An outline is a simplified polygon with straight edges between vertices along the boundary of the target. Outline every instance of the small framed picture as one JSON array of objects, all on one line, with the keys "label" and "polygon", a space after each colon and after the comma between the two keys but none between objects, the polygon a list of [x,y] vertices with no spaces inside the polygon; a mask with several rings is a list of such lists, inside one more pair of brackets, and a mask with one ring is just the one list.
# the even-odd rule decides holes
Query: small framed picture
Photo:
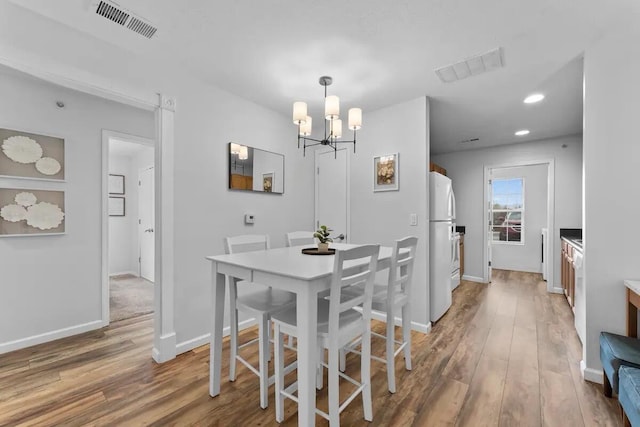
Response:
[{"label": "small framed picture", "polygon": [[108,186],[109,194],[116,194],[125,195],[125,179],[124,175],[109,174]]},{"label": "small framed picture", "polygon": [[399,172],[398,153],[374,157],[374,192],[385,191],[395,191],[399,190]]},{"label": "small framed picture", "polygon": [[274,178],[274,172],[270,172],[268,173],[264,173],[263,176],[263,191],[266,192],[272,192],[273,190]]},{"label": "small framed picture", "polygon": [[109,216],[125,216],[125,197],[109,197],[109,202],[108,206]]}]

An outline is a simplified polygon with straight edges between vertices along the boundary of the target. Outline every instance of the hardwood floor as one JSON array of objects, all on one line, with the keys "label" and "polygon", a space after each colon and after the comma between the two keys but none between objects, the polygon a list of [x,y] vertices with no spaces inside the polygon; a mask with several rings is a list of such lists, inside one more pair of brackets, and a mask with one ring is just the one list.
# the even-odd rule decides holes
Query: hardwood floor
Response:
[{"label": "hardwood floor", "polygon": [[[454,293],[454,304],[428,335],[413,333],[413,371],[405,371],[401,358],[396,359],[397,392],[393,395],[387,392],[386,375],[383,365],[373,361],[374,426],[572,426],[621,425],[617,401],[603,397],[601,386],[582,381],[579,369],[581,347],[572,324],[573,317],[563,296],[548,294],[539,275],[495,270],[491,285],[463,282]],[[0,356],[0,425],[48,426],[105,425],[176,425],[229,426],[276,425],[272,387],[268,409],[260,410],[258,379],[240,364],[236,382],[223,382],[221,395],[215,398],[208,396],[208,346],[200,347],[162,365],[155,364],[150,357],[152,342],[152,317],[148,315],[115,323],[107,328]],[[342,426],[368,425],[363,419],[360,397],[341,416]],[[295,425],[297,420],[295,402],[285,401],[285,426]],[[347,360],[348,371],[356,377],[359,366],[358,356],[351,354]],[[223,373],[228,373],[228,340],[224,340]],[[385,342],[375,340],[372,351],[382,354]],[[242,333],[242,340],[258,335],[253,328]],[[321,391],[318,396],[319,405],[326,405],[326,395]],[[376,323],[373,328],[383,333],[384,324]],[[327,425],[326,421],[317,416],[317,425]]]}]

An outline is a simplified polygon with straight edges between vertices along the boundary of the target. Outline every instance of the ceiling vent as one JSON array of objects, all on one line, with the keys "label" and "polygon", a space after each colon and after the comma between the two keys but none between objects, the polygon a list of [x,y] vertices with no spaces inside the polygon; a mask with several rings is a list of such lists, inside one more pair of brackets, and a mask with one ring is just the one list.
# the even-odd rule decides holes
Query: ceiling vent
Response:
[{"label": "ceiling vent", "polygon": [[99,15],[115,23],[125,27],[149,39],[150,39],[157,33],[157,28],[148,21],[134,14],[128,10],[111,1],[102,0],[95,3],[95,12]]},{"label": "ceiling vent", "polygon": [[476,55],[454,64],[439,68],[434,71],[443,83],[449,83],[480,74],[503,67],[501,48],[496,48],[483,54]]}]

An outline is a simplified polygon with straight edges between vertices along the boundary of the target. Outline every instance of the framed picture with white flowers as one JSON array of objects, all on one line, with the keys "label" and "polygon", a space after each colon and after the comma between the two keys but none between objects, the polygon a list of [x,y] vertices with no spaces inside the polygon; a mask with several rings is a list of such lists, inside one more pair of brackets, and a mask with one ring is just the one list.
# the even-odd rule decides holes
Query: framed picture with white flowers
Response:
[{"label": "framed picture with white flowers", "polygon": [[374,157],[374,183],[373,188],[374,192],[387,191],[395,191],[399,190],[399,154],[396,153]]},{"label": "framed picture with white flowers", "polygon": [[0,128],[0,176],[4,177],[53,181],[65,181],[65,141],[61,138],[46,135]]},{"label": "framed picture with white flowers", "polygon": [[0,188],[0,237],[13,236],[29,236],[61,234],[65,234],[65,196],[64,191],[57,191],[33,189]]}]

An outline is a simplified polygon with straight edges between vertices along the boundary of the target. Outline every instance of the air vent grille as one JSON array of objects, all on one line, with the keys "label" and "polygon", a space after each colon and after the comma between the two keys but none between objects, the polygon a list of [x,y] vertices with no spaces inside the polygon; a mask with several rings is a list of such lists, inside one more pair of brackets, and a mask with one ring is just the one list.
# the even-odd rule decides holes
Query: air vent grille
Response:
[{"label": "air vent grille", "polygon": [[158,29],[149,24],[136,18],[137,17],[131,17],[126,27],[150,39],[154,35],[157,30]]},{"label": "air vent grille", "polygon": [[454,64],[439,68],[434,71],[443,83],[450,83],[503,67],[501,48],[497,48],[482,54],[476,55]]},{"label": "air vent grille", "polygon": [[111,21],[127,28],[149,39],[155,35],[158,29],[147,21],[134,15],[129,11],[110,1],[100,0],[102,1],[97,2],[95,11],[99,15]]}]

